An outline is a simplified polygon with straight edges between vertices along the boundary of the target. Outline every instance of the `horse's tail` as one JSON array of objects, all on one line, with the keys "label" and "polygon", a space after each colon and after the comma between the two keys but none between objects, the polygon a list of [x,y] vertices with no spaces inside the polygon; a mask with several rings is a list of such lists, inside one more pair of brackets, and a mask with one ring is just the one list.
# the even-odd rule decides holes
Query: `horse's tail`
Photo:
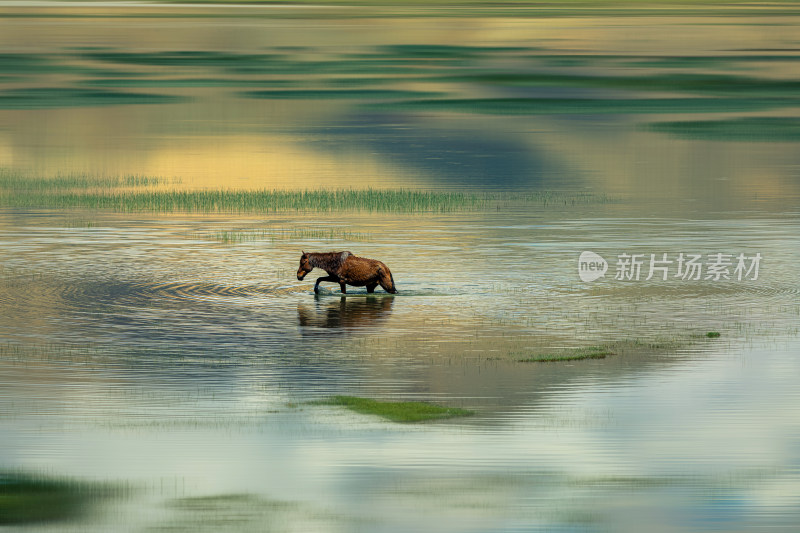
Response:
[{"label": "horse's tail", "polygon": [[397,292],[394,283],[392,274],[389,268],[385,264],[381,263],[378,269],[379,277],[379,282],[382,288],[388,292],[393,294]]}]

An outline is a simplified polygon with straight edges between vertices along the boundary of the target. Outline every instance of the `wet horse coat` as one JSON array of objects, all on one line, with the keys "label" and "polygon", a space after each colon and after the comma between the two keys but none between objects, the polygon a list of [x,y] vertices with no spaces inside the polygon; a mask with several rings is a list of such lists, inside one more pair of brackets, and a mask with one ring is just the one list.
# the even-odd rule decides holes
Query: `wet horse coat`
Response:
[{"label": "wet horse coat", "polygon": [[380,261],[356,256],[347,250],[339,252],[313,253],[303,253],[300,260],[300,266],[297,274],[298,280],[302,280],[313,268],[321,268],[327,272],[329,276],[317,278],[314,289],[315,293],[319,291],[319,282],[326,281],[339,283],[342,293],[346,293],[346,285],[359,287],[366,286],[368,293],[372,293],[378,285],[390,293],[396,293],[392,275],[388,267]]}]

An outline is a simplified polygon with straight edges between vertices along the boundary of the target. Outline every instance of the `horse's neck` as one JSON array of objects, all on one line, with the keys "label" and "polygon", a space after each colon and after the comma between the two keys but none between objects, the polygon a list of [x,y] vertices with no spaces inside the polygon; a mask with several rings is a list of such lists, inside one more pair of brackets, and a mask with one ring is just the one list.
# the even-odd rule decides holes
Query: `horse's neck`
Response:
[{"label": "horse's neck", "polygon": [[309,263],[316,268],[321,268],[327,271],[330,270],[338,269],[348,256],[353,255],[349,252],[340,252],[336,253],[309,253]]},{"label": "horse's neck", "polygon": [[308,258],[311,265],[316,268],[322,268],[328,264],[324,259],[324,254],[320,253],[310,253]]},{"label": "horse's neck", "polygon": [[334,254],[326,253],[310,253],[309,256],[309,261],[312,266],[316,268],[321,268],[327,270],[335,266],[336,261],[335,260],[336,256]]}]

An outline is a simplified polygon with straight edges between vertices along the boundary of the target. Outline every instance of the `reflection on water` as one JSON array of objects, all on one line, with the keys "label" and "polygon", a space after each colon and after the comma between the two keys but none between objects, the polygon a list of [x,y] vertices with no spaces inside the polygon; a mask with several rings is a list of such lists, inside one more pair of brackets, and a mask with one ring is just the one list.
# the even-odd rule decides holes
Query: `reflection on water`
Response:
[{"label": "reflection on water", "polygon": [[[102,502],[108,512],[82,519],[80,530],[204,528],[199,519],[248,532],[274,522],[277,530],[464,531],[477,523],[489,530],[573,528],[636,531],[647,517],[660,516],[667,529],[749,531],[795,524],[800,481],[796,475],[797,394],[794,382],[798,331],[797,224],[793,218],[768,217],[703,220],[619,217],[632,206],[610,204],[586,218],[562,207],[541,211],[417,216],[412,229],[403,215],[317,216],[318,222],[336,228],[347,220],[354,233],[374,236],[368,243],[298,237],[296,241],[257,239],[226,245],[196,235],[241,225],[292,225],[297,217],[276,215],[269,221],[175,215],[159,219],[92,213],[92,227],[65,227],[63,214],[7,212],[1,218],[0,333],[9,344],[0,346],[0,446],[4,451],[0,469],[64,475],[77,480],[121,481],[132,488],[123,497]],[[759,251],[765,259],[757,281],[619,281],[609,277],[586,284],[577,279],[577,257],[586,248],[610,258],[620,252]],[[399,295],[313,294],[313,283],[295,280],[297,249],[346,248],[387,261],[404,289]],[[430,401],[477,410],[475,417],[419,426],[400,426],[306,401],[335,394]],[[594,345],[628,339],[614,355],[601,360],[535,364],[516,361],[560,347]],[[698,336],[708,331],[721,331],[719,340]]]},{"label": "reflection on water", "polygon": [[7,51],[0,58],[0,166],[45,175],[84,172],[101,175],[134,174],[181,178],[182,187],[270,188],[387,187],[550,189],[591,190],[618,195],[693,202],[702,197],[705,209],[746,209],[755,201],[794,206],[800,193],[793,171],[800,162],[792,146],[798,141],[796,13],[785,4],[771,17],[706,16],[613,18],[615,31],[607,31],[608,18],[514,16],[450,18],[416,16],[348,18],[335,10],[316,20],[310,11],[287,18],[273,8],[236,8],[218,25],[209,23],[208,13],[219,14],[219,8],[161,7],[157,17],[145,7],[83,9],[63,18],[20,8],[15,16],[0,16],[0,42]]},{"label": "reflection on water", "polygon": [[[343,8],[324,13],[272,7],[122,7],[96,3],[81,8],[16,6],[0,15],[0,166],[14,172],[160,175],[159,187],[403,187],[589,191],[619,196],[620,201],[452,214],[253,214],[249,216],[144,215],[11,209],[0,210],[0,524],[8,517],[3,489],[19,485],[16,511],[29,512],[35,487],[51,487],[50,497],[84,507],[75,494],[89,495],[94,512],[47,524],[27,524],[26,531],[184,530],[189,531],[642,531],[642,524],[658,524],[662,531],[793,531],[800,522],[800,414],[796,381],[800,344],[797,113],[795,7],[760,7],[750,16],[582,17],[553,8],[543,17],[501,11],[485,17],[425,17],[400,8],[389,18]],[[313,283],[295,280],[299,249],[345,249],[390,263],[401,294],[313,293]],[[761,253],[759,279],[647,279],[623,280],[613,277],[620,255],[659,256]],[[474,417],[406,427],[308,402],[335,394],[428,401],[476,410]],[[603,359],[552,363],[520,362],[553,351],[610,345],[615,353]],[[578,278],[577,259],[590,250],[609,261],[608,275],[590,283]]]},{"label": "reflection on water", "polygon": [[315,305],[298,304],[297,310],[298,322],[301,327],[316,328],[353,329],[377,326],[380,322],[385,321],[391,311],[394,300],[392,296],[368,296],[361,298],[342,296],[337,300],[322,296],[315,295]]}]

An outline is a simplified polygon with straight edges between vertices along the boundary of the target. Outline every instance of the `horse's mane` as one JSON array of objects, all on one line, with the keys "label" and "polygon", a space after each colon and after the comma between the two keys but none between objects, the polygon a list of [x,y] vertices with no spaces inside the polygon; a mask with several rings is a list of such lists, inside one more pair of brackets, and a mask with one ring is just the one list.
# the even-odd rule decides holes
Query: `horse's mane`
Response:
[{"label": "horse's mane", "polygon": [[308,256],[309,263],[316,268],[320,268],[328,272],[335,272],[339,269],[347,258],[353,254],[348,251],[342,251],[340,252],[309,253]]}]

